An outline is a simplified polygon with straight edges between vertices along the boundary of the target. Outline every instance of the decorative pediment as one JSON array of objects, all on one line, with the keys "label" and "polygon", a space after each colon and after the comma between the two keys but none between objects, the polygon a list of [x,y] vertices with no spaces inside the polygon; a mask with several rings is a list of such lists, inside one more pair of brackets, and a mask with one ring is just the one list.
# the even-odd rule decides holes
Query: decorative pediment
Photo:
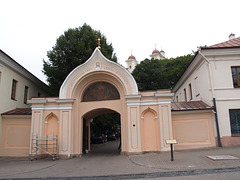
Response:
[{"label": "decorative pediment", "polygon": [[91,57],[83,64],[75,68],[67,77],[63,83],[60,89],[59,99],[63,99],[68,98],[72,98],[73,94],[73,91],[79,80],[80,80],[87,75],[93,73],[104,72],[109,73],[123,84],[125,91],[125,95],[134,95],[138,94],[138,90],[136,82],[132,75],[122,66],[114,62],[109,60],[105,57],[102,55],[101,51],[97,48],[96,48]]}]

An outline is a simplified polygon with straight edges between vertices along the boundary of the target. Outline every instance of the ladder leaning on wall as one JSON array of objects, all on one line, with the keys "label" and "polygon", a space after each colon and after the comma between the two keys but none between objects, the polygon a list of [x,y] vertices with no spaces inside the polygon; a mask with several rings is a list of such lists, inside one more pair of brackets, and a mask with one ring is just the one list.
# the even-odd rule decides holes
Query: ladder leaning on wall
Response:
[{"label": "ladder leaning on wall", "polygon": [[58,159],[58,136],[53,134],[53,136],[43,136],[41,137],[37,135],[32,135],[31,150],[30,148],[31,156],[31,161],[35,159],[37,160],[38,157],[42,157],[42,155],[50,155],[54,161],[55,160]]}]

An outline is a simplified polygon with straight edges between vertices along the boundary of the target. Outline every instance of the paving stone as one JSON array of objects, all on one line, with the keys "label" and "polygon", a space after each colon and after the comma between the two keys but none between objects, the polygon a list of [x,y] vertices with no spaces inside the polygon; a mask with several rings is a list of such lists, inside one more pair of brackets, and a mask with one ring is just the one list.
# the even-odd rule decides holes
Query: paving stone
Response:
[{"label": "paving stone", "polygon": [[235,160],[239,159],[239,158],[229,155],[218,155],[214,156],[206,156],[209,158],[213,160]]}]

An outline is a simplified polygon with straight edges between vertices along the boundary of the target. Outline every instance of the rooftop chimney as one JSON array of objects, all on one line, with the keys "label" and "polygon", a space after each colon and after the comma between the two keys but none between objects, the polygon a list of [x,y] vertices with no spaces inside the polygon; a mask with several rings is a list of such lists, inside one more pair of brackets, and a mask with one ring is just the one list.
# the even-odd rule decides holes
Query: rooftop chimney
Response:
[{"label": "rooftop chimney", "polygon": [[231,40],[235,38],[235,34],[231,33],[229,36],[229,40]]}]

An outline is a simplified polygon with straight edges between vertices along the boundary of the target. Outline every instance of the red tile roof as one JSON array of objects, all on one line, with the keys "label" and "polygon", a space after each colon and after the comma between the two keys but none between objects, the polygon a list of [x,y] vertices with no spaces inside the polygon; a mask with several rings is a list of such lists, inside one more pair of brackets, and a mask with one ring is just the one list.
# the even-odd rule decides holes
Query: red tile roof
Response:
[{"label": "red tile roof", "polygon": [[128,61],[130,59],[136,59],[135,56],[132,55],[128,57]]},{"label": "red tile roof", "polygon": [[240,37],[236,38],[220,43],[210,46],[202,48],[203,50],[206,49],[214,49],[229,48],[239,48],[240,46]]},{"label": "red tile roof", "polygon": [[171,105],[171,110],[174,111],[183,111],[198,110],[209,110],[214,109],[213,107],[208,105],[205,103],[201,101],[189,101],[187,102],[172,102]]},{"label": "red tile roof", "polygon": [[13,109],[13,110],[2,113],[1,115],[31,115],[32,113],[32,112],[31,108],[15,108],[17,109]]}]

